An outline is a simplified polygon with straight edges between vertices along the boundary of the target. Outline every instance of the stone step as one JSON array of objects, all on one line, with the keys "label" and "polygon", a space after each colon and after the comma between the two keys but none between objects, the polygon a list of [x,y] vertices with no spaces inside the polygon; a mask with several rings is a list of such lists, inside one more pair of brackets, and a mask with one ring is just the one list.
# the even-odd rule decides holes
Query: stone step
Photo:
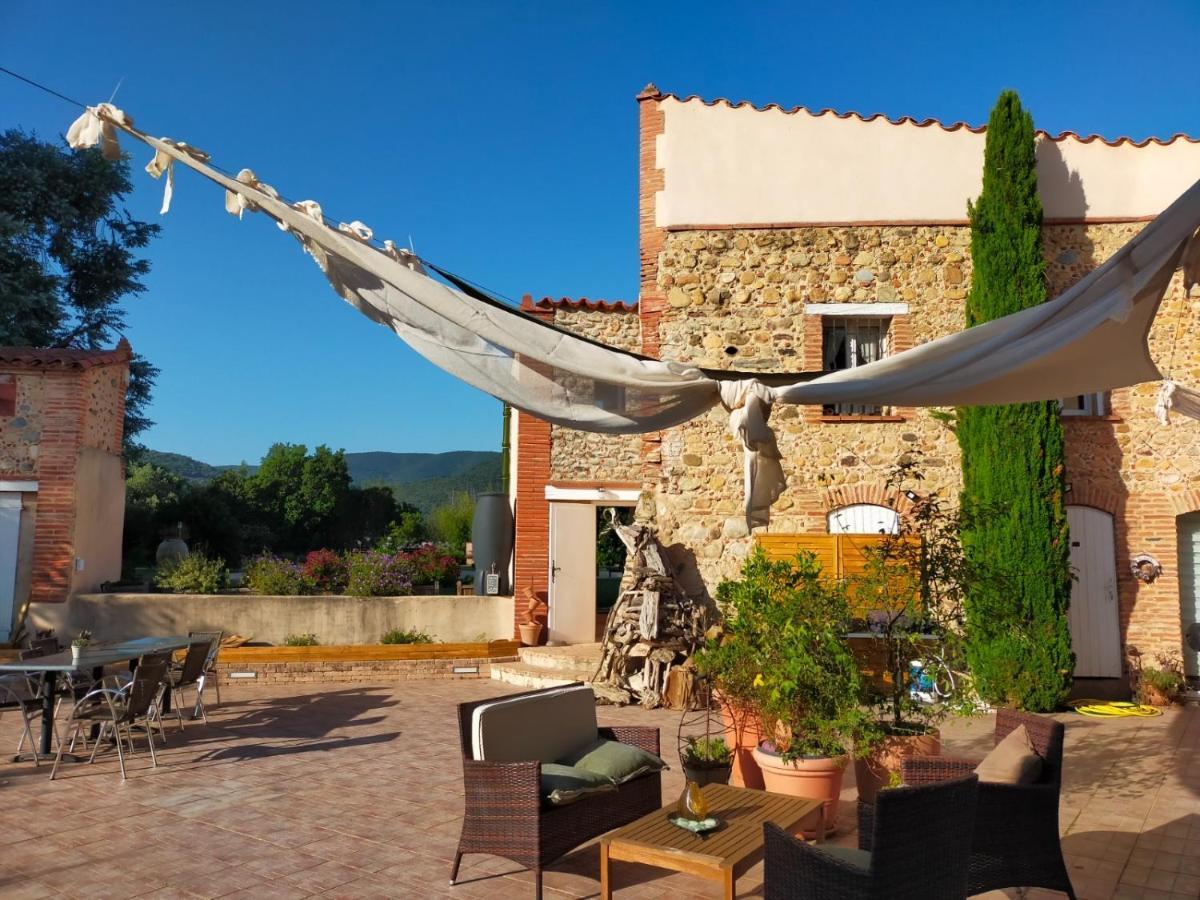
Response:
[{"label": "stone step", "polygon": [[533,689],[562,686],[576,682],[589,682],[595,668],[549,668],[531,665],[524,662],[492,663],[490,671],[492,679],[517,686]]},{"label": "stone step", "polygon": [[597,643],[560,646],[521,647],[518,651],[521,662],[527,665],[548,670],[589,670],[589,675],[594,672],[600,661],[601,655],[601,645]]}]

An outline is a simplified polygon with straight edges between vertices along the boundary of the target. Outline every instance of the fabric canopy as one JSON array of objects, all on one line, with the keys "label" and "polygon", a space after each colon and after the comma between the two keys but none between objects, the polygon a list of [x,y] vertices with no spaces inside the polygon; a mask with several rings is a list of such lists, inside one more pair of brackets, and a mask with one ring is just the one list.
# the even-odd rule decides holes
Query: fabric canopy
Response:
[{"label": "fabric canopy", "polygon": [[[367,317],[390,328],[413,349],[444,370],[515,407],[556,424],[585,431],[624,434],[661,430],[698,417],[719,403],[730,413],[730,430],[743,447],[746,513],[750,527],[767,524],[770,506],[787,485],[769,418],[773,403],[932,406],[979,405],[1039,401],[1111,389],[1162,378],[1146,346],[1149,328],[1175,269],[1183,264],[1187,288],[1200,278],[1200,242],[1191,242],[1200,221],[1199,181],[1104,264],[1054,300],[859,367],[820,375],[765,378],[754,373],[720,372],[639,356],[571,334],[475,291],[460,291],[430,276],[418,257],[387,242],[376,247],[370,229],[358,222],[331,225],[313,200],[289,204],[247,169],[232,178],[211,167],[202,150],[136,130],[129,116],[107,103],[90,109],[72,125],[68,138],[74,148],[100,145],[111,155],[118,128],[155,150],[148,172],[167,176],[164,211],[169,203],[175,163],[183,164],[223,187],[229,212],[259,211],[271,217],[313,256],[338,294]],[[1164,410],[1173,404],[1169,389],[1165,391]],[[1185,412],[1180,392],[1173,405]]]}]

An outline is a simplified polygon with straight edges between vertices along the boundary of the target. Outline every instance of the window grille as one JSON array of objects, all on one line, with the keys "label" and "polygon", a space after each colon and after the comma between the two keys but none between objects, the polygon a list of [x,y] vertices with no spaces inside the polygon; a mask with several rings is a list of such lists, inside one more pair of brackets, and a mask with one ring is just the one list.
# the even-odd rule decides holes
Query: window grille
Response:
[{"label": "window grille", "polygon": [[[840,317],[828,316],[823,318],[823,370],[828,372],[854,368],[879,360],[888,355],[888,334],[891,317]],[[881,415],[886,412],[882,406],[850,403],[826,404],[822,411],[827,415]]]}]

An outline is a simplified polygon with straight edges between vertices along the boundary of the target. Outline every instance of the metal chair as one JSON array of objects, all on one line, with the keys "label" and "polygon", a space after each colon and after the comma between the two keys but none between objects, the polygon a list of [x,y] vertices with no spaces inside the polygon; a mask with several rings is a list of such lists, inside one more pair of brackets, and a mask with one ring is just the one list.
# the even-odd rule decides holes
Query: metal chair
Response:
[{"label": "metal chair", "polygon": [[40,765],[37,751],[37,744],[30,724],[41,717],[40,699],[31,688],[32,680],[20,675],[11,678],[7,677],[0,682],[0,716],[6,711],[16,711],[22,718],[22,732],[16,751],[19,755],[27,738],[34,751],[33,758],[36,767]]},{"label": "metal chair", "polygon": [[[216,667],[224,631],[189,631],[189,639],[205,640],[209,642],[209,650],[201,676],[198,681],[198,687],[197,706],[200,707],[200,697],[211,676],[216,695],[218,707],[221,703],[220,692],[220,684],[217,674]],[[196,712],[203,712],[199,707]]]},{"label": "metal chair", "polygon": [[184,729],[184,720],[182,715],[183,699],[183,689],[189,686],[196,686],[196,694],[195,709],[207,725],[207,718],[202,699],[203,686],[201,681],[210,651],[210,641],[202,640],[190,644],[181,667],[169,669],[166,676],[168,689],[172,692],[174,710],[178,719],[180,730]]},{"label": "metal chair", "polygon": [[[122,780],[126,780],[126,772],[122,736],[127,740],[130,753],[134,751],[133,736],[133,725],[144,725],[153,767],[157,767],[153,735],[154,721],[171,657],[169,652],[144,655],[140,660],[132,680],[123,688],[100,686],[93,689],[74,705],[67,725],[73,740],[83,726],[100,725],[89,762],[93,762],[107,730],[111,730],[118,754]],[[63,743],[61,740],[50,778],[54,779],[63,754]]]},{"label": "metal chair", "polygon": [[870,841],[863,841],[871,850],[804,843],[768,821],[765,826],[764,900],[920,900],[961,900],[967,896],[968,866],[976,808],[978,780],[974,776],[917,788],[903,787],[881,791],[876,799]]}]

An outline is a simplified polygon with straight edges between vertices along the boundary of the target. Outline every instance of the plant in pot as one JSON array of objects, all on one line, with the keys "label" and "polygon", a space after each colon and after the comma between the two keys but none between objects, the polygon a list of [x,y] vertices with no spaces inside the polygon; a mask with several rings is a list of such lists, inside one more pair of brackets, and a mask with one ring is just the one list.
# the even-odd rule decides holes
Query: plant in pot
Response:
[{"label": "plant in pot", "polygon": [[1182,661],[1178,654],[1161,653],[1155,656],[1156,665],[1137,668],[1134,672],[1138,700],[1142,703],[1157,707],[1169,705],[1184,685],[1185,680],[1182,668]]},{"label": "plant in pot", "polygon": [[72,659],[78,659],[85,654],[92,641],[92,633],[88,630],[81,630],[71,643]]},{"label": "plant in pot", "polygon": [[732,769],[733,753],[722,736],[690,736],[680,756],[686,780],[701,786],[708,784],[728,784]]},{"label": "plant in pot", "polygon": [[[939,724],[952,713],[968,713],[977,708],[967,679],[944,677],[950,672],[963,670],[962,615],[964,592],[982,577],[966,561],[959,538],[962,523],[962,511],[945,503],[939,491],[920,492],[919,453],[905,455],[888,476],[888,495],[907,498],[908,505],[894,533],[862,538],[858,545],[863,557],[862,571],[847,579],[846,587],[856,620],[866,620],[866,630],[855,634],[880,672],[867,691],[874,721],[859,732],[855,773],[860,801],[873,803],[878,790],[898,782],[901,762],[907,756],[940,754]],[[914,683],[912,672],[926,672],[925,683]]]}]

